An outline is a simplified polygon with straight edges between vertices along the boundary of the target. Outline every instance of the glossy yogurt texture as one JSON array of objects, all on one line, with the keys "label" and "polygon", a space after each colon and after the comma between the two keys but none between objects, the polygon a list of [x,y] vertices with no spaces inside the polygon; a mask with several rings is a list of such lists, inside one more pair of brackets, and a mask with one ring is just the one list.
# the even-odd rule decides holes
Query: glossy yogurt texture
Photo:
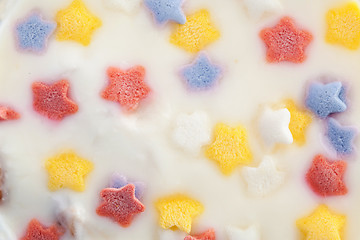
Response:
[{"label": "glossy yogurt texture", "polygon": [[[199,233],[211,227],[215,229],[217,239],[228,239],[225,230],[227,226],[247,227],[255,224],[263,240],[302,239],[295,220],[310,214],[321,203],[325,203],[332,211],[346,215],[345,235],[348,240],[358,239],[360,216],[360,163],[356,153],[347,158],[348,166],[345,178],[349,193],[343,196],[320,198],[312,192],[304,179],[315,154],[323,154],[337,159],[326,142],[324,121],[315,117],[306,134],[306,142],[304,146],[291,145],[281,146],[270,152],[262,146],[255,122],[263,107],[281,103],[285,99],[291,98],[300,106],[304,106],[306,90],[311,82],[322,76],[333,76],[343,82],[347,88],[348,109],[335,117],[344,124],[359,127],[360,111],[360,52],[325,43],[326,11],[348,2],[340,0],[281,0],[282,9],[272,14],[266,14],[258,19],[251,18],[242,0],[186,0],[182,7],[187,16],[201,9],[208,9],[214,24],[221,33],[220,38],[203,49],[213,62],[222,67],[222,77],[213,88],[205,91],[188,91],[180,75],[182,67],[192,62],[196,56],[170,43],[168,38],[177,26],[173,21],[161,26],[157,25],[148,9],[142,4],[130,14],[105,7],[103,1],[83,0],[88,9],[102,21],[102,26],[94,31],[90,45],[85,46],[73,41],[57,41],[54,34],[49,38],[47,50],[42,55],[19,51],[14,41],[14,25],[35,9],[46,19],[54,21],[57,12],[71,4],[69,0],[40,1],[36,0],[22,0],[16,2],[5,14],[0,29],[0,102],[14,107],[21,115],[20,120],[0,122],[0,156],[2,167],[6,172],[6,188],[9,192],[0,207],[0,235],[10,231],[16,240],[24,235],[28,223],[33,217],[48,226],[56,222],[55,214],[59,204],[53,199],[65,199],[83,210],[83,236],[78,238],[88,240],[141,239],[146,240],[159,239],[163,231],[158,223],[158,212],[153,204],[158,198],[175,193],[184,193],[201,202],[205,211],[193,220],[192,232]],[[279,170],[285,172],[285,182],[279,189],[263,197],[253,197],[248,191],[239,166],[230,176],[223,175],[216,164],[205,157],[203,149],[197,154],[185,152],[171,141],[176,118],[182,113],[189,114],[200,110],[208,114],[211,128],[219,121],[231,126],[241,124],[246,128],[253,157],[252,167],[258,166],[265,155],[272,155]],[[124,228],[108,219],[97,215],[96,208],[100,202],[100,191],[107,186],[114,171],[146,184],[143,202],[147,210],[135,218],[130,227]],[[302,63],[267,63],[266,49],[258,34],[263,28],[273,26],[284,16],[291,16],[300,28],[310,31],[314,38],[306,50],[307,59]],[[127,112],[116,103],[101,99],[101,92],[107,84],[106,69],[111,66],[126,69],[141,64],[146,70],[145,79],[152,92],[134,112]],[[65,188],[54,192],[47,188],[48,176],[44,162],[50,157],[69,148],[94,164],[94,169],[86,178],[86,190],[80,193]],[[78,112],[60,121],[49,120],[33,110],[31,85],[35,81],[51,83],[65,78],[71,83],[70,96],[79,106]],[[69,240],[74,238],[67,233],[60,239]],[[359,147],[359,141],[355,141],[355,149]]]}]

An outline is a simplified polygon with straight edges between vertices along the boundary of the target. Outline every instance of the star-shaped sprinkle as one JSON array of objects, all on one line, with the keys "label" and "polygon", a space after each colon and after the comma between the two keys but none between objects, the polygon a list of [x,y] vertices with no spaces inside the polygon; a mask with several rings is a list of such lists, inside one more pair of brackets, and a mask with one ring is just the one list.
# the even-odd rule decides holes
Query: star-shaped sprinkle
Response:
[{"label": "star-shaped sprinkle", "polygon": [[183,24],[186,22],[186,18],[181,8],[182,4],[183,4],[183,0],[144,0],[145,5],[152,13],[157,23],[162,24],[166,23],[170,20],[172,20],[178,23]]},{"label": "star-shaped sprinkle", "polygon": [[188,152],[193,153],[198,153],[203,145],[209,143],[211,136],[210,124],[208,116],[204,112],[198,111],[189,115],[185,114],[179,115],[176,120],[176,125],[172,135],[174,142],[183,149]]},{"label": "star-shaped sprinkle", "polygon": [[249,167],[244,167],[242,172],[244,178],[247,183],[249,192],[256,196],[264,196],[277,189],[282,185],[284,181],[285,175],[284,173],[277,170],[273,159],[269,156],[265,156],[260,164],[257,168]]},{"label": "star-shaped sprinkle", "polygon": [[33,98],[33,106],[34,110],[50,119],[55,120],[63,120],[65,117],[75,113],[78,111],[78,107],[76,103],[71,100],[68,95],[69,91],[70,83],[66,80],[61,80],[52,84],[48,84],[41,82],[35,82],[32,84]]},{"label": "star-shaped sprinkle", "polygon": [[100,194],[103,201],[96,210],[97,214],[101,216],[108,217],[123,227],[127,227],[130,226],[135,216],[145,211],[145,207],[135,196],[135,187],[133,184],[129,184],[119,189],[113,188],[106,188],[102,190]]},{"label": "star-shaped sprinkle", "polygon": [[339,44],[351,50],[355,50],[359,48],[360,44],[360,10],[357,2],[353,1],[346,4],[338,8],[333,9],[329,10],[326,16],[327,26],[327,30],[325,38],[328,43],[333,44]]},{"label": "star-shaped sprinkle", "polygon": [[193,235],[189,235],[184,238],[184,240],[214,240],[216,239],[215,230],[212,228],[200,234]]},{"label": "star-shaped sprinkle", "polygon": [[327,136],[329,141],[331,145],[336,151],[338,154],[343,155],[348,155],[352,153],[354,149],[353,146],[353,142],[356,135],[356,131],[354,128],[340,125],[335,119],[331,118],[330,117],[327,123]]},{"label": "star-shaped sprinkle", "polygon": [[262,16],[266,14],[279,12],[282,8],[282,7],[281,3],[277,0],[243,0],[244,3],[247,9],[249,15],[254,19],[258,19],[262,17]]},{"label": "star-shaped sprinkle", "polygon": [[128,181],[128,180],[125,176],[118,173],[114,173],[111,178],[110,183],[110,188],[121,188],[129,184],[133,184],[135,187],[135,197],[140,200],[143,198],[144,193],[145,189],[145,185],[143,182],[135,181],[136,182]]},{"label": "star-shaped sprinkle", "polygon": [[46,227],[40,223],[37,219],[32,219],[29,223],[24,237],[21,238],[21,240],[59,240],[63,234],[63,229],[55,225],[49,226],[51,227]]},{"label": "star-shaped sprinkle", "polygon": [[319,205],[315,211],[309,216],[297,220],[296,224],[299,229],[303,234],[305,239],[309,240],[312,239],[317,239],[338,240],[343,240],[342,235],[344,224],[345,226],[346,218],[344,215],[339,215],[331,213],[326,205]]},{"label": "star-shaped sprinkle", "polygon": [[221,172],[226,175],[230,175],[235,168],[239,165],[246,165],[252,163],[252,154],[249,147],[247,136],[247,131],[242,125],[232,128],[222,123],[220,123],[215,126],[214,133],[214,140],[212,144],[208,146],[205,151],[205,155],[210,159],[216,161],[219,165]]},{"label": "star-shaped sprinkle", "polygon": [[84,178],[93,168],[93,164],[89,161],[78,156],[75,152],[71,151],[67,151],[50,158],[46,161],[45,166],[49,174],[49,178],[48,187],[51,191],[55,191],[62,188],[66,187],[76,191],[85,191],[85,183]]},{"label": "star-shaped sprinkle", "polygon": [[47,42],[49,38],[54,31],[56,27],[56,23],[44,20],[39,13],[35,12],[23,19],[16,25],[16,29],[15,33],[16,39],[17,44],[20,50],[33,52],[36,53],[41,53],[45,51],[47,46]]},{"label": "star-shaped sprinkle", "polygon": [[321,118],[325,118],[332,113],[336,113],[346,111],[347,107],[345,100],[345,90],[341,82],[333,82],[325,84],[317,82],[313,82],[309,87],[305,102],[307,107],[317,116]]},{"label": "star-shaped sprinkle", "polygon": [[192,64],[185,66],[183,70],[181,71],[181,75],[184,79],[187,86],[190,90],[206,90],[214,86],[221,76],[221,68],[211,63],[210,60],[206,54],[202,52],[198,56]]},{"label": "star-shaped sprinkle", "polygon": [[230,226],[227,227],[226,230],[227,235],[229,240],[260,240],[260,234],[257,228],[253,225],[245,229],[241,229],[236,227]]},{"label": "star-shaped sprinkle", "polygon": [[185,232],[190,234],[193,218],[202,213],[204,209],[203,205],[199,202],[187,196],[178,194],[179,195],[175,195],[164,197],[156,201],[155,205],[160,214],[159,223],[162,228],[167,229],[174,227],[176,227]]},{"label": "star-shaped sprinkle", "polygon": [[94,31],[102,25],[102,21],[88,11],[84,3],[80,0],[74,0],[67,8],[59,11],[56,16],[56,20],[58,24],[57,40],[61,41],[68,40],[76,41],[80,43],[85,46],[90,45],[92,35]]},{"label": "star-shaped sprinkle", "polygon": [[311,166],[306,175],[306,180],[311,189],[317,194],[324,197],[328,196],[332,196],[345,195],[347,192],[347,188],[343,180],[347,164],[346,162],[341,160],[333,161],[328,160],[327,158],[321,155],[314,156],[314,158]]},{"label": "star-shaped sprinkle", "polygon": [[261,115],[258,120],[258,126],[259,132],[265,144],[265,146],[271,149],[277,144],[291,144],[293,141],[293,137],[289,128],[290,118],[291,116],[289,110],[285,108],[274,110],[266,107]]},{"label": "star-shaped sprinkle", "polygon": [[55,213],[58,224],[65,229],[67,229],[70,233],[75,239],[81,239],[83,238],[83,234],[85,221],[85,210],[81,207],[83,206],[79,205],[69,202],[71,201],[67,198],[64,198],[58,197],[54,199],[55,201]]},{"label": "star-shaped sprinkle", "polygon": [[104,5],[109,9],[112,10],[122,11],[127,13],[131,13],[135,11],[139,6],[142,0],[103,0]]},{"label": "star-shaped sprinkle", "polygon": [[312,121],[312,118],[309,112],[298,107],[293,100],[289,99],[285,101],[285,105],[286,109],[290,112],[290,118],[289,129],[293,137],[294,142],[298,144],[299,145],[301,145],[305,144],[306,139],[305,137],[306,131],[308,127]]},{"label": "star-shaped sprinkle", "polygon": [[16,112],[16,111],[9,107],[2,105],[0,105],[0,121],[11,120],[16,120],[20,118],[20,114]]},{"label": "star-shaped sprinkle", "polygon": [[150,92],[150,88],[148,86],[144,81],[145,73],[145,69],[141,66],[136,66],[126,71],[113,67],[108,68],[107,72],[109,83],[107,87],[102,92],[102,97],[107,100],[117,102],[128,111],[135,110],[138,106],[141,100],[147,97]]},{"label": "star-shaped sprinkle", "polygon": [[207,10],[203,9],[188,17],[187,18],[187,22],[183,25],[179,25],[174,33],[170,37],[170,42],[173,44],[193,53],[197,52],[201,50],[206,46],[216,40],[220,37],[220,33],[210,20],[210,14]]},{"label": "star-shaped sprinkle", "polygon": [[312,34],[304,30],[298,29],[295,25],[293,20],[289,17],[283,17],[277,25],[271,28],[266,28],[261,31],[260,34],[261,39],[264,41],[267,51],[266,56],[267,61],[271,63],[276,62],[289,61],[287,62],[300,63],[306,59],[305,50],[312,40]]}]

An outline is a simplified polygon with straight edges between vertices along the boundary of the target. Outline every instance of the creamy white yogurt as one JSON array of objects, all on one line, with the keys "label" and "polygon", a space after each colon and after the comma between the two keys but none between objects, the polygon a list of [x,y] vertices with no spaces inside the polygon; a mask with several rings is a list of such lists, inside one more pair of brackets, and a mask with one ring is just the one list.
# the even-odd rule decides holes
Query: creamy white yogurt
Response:
[{"label": "creamy white yogurt", "polygon": [[[229,226],[247,227],[254,224],[260,231],[263,240],[300,239],[300,234],[295,224],[296,219],[309,215],[319,203],[327,203],[332,210],[347,215],[345,234],[347,240],[358,240],[360,216],[360,162],[357,156],[349,159],[345,179],[350,192],[346,196],[323,198],[315,196],[304,181],[304,176],[315,154],[328,152],[325,142],[323,121],[315,118],[308,131],[306,145],[299,147],[294,144],[276,151],[273,155],[279,169],[286,174],[285,183],[279,190],[263,198],[252,197],[248,192],[239,166],[229,177],[222,175],[216,163],[205,158],[202,154],[194,156],[180,150],[171,140],[174,121],[181,114],[201,110],[208,114],[213,127],[218,121],[234,126],[242,123],[248,130],[250,144],[254,157],[253,166],[257,166],[265,154],[253,123],[262,105],[280,103],[284,98],[292,98],[299,104],[303,104],[306,85],[313,79],[325,74],[340,77],[348,84],[349,110],[337,116],[341,122],[359,127],[360,111],[360,52],[325,43],[324,38],[326,28],[325,15],[329,9],[348,1],[336,0],[281,0],[283,7],[279,13],[256,20],[250,19],[241,0],[187,0],[184,5],[186,15],[191,14],[202,8],[208,9],[214,23],[221,32],[221,38],[204,49],[209,56],[224,68],[223,77],[215,89],[202,93],[187,92],[178,73],[181,67],[191,62],[195,56],[169,43],[169,37],[175,26],[172,22],[162,27],[157,26],[148,10],[143,6],[132,15],[110,10],[103,6],[103,1],[84,0],[89,10],[102,20],[103,25],[95,31],[90,45],[86,47],[72,41],[58,42],[54,35],[50,38],[47,51],[42,55],[18,52],[14,41],[13,30],[15,22],[35,9],[40,11],[45,19],[54,19],[57,11],[70,5],[71,0],[23,0],[16,3],[2,23],[0,34],[0,103],[8,103],[22,114],[20,121],[0,122],[0,151],[7,173],[6,183],[9,190],[7,201],[0,206],[0,215],[17,238],[22,237],[30,219],[36,218],[46,225],[54,224],[53,195],[63,195],[85,210],[86,218],[82,239],[91,240],[140,239],[145,240],[158,239],[159,228],[158,216],[153,203],[158,197],[178,192],[185,193],[201,202],[205,208],[204,213],[195,219],[192,226],[195,233],[214,227],[218,239],[226,239],[225,228]],[[145,183],[147,187],[143,201],[147,211],[137,216],[130,227],[124,228],[106,218],[98,216],[95,211],[100,201],[99,193],[107,184],[114,170]],[[261,28],[275,25],[280,18],[286,15],[293,17],[297,25],[311,32],[315,38],[307,49],[307,60],[301,64],[282,63],[270,64],[266,62],[264,45],[258,35]],[[135,113],[125,114],[118,104],[100,98],[100,92],[107,84],[106,70],[110,65],[124,69],[140,64],[146,68],[146,81],[152,89],[152,94],[143,102]],[[95,164],[94,170],[86,177],[86,191],[76,192],[66,189],[51,193],[47,187],[48,176],[44,166],[46,159],[64,149],[72,149]],[[64,78],[68,79],[71,85],[71,96],[79,106],[79,112],[60,122],[53,122],[35,112],[32,107],[31,83],[35,81],[52,82]],[[68,234],[61,239],[73,239]]]}]

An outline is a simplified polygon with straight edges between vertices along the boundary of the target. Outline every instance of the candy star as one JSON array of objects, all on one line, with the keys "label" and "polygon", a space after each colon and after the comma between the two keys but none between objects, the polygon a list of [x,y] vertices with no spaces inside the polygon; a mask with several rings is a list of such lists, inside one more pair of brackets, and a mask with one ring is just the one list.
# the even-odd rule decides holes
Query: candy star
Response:
[{"label": "candy star", "polygon": [[264,196],[275,190],[280,187],[280,186],[284,181],[284,177],[285,177],[284,173],[277,170],[275,164],[273,160],[270,156],[265,156],[261,163],[257,168],[249,167],[244,167],[242,172],[244,178],[247,183],[249,192],[256,196]]},{"label": "candy star", "polygon": [[308,171],[306,175],[306,180],[311,189],[317,194],[324,197],[327,196],[332,196],[345,195],[347,192],[347,188],[343,180],[344,175],[347,165],[345,161],[337,160],[339,161],[330,161],[321,155],[317,155],[313,160],[311,167]]},{"label": "candy star", "polygon": [[290,114],[289,110],[285,108],[276,110],[274,110],[266,107],[258,121],[259,132],[262,138],[265,145],[271,149],[277,144],[281,143],[284,144],[290,144],[294,141],[290,130],[289,129],[290,118]]},{"label": "candy star", "polygon": [[66,187],[76,191],[85,191],[85,185],[84,178],[93,168],[93,164],[89,161],[78,156],[72,151],[68,151],[60,154],[48,159],[45,164],[45,167],[49,173],[49,177],[48,188],[53,191]]},{"label": "candy star", "polygon": [[48,227],[43,226],[38,220],[34,219],[32,219],[29,223],[26,232],[25,236],[20,239],[23,240],[59,240],[63,234],[63,229],[55,225]]},{"label": "candy star", "polygon": [[139,6],[141,2],[141,0],[103,0],[104,5],[109,9],[112,10],[125,11],[123,12],[129,13],[134,12]]},{"label": "candy star", "polygon": [[61,120],[65,117],[75,113],[79,110],[77,104],[72,101],[68,96],[69,88],[70,83],[66,80],[61,80],[50,85],[40,82],[35,82],[32,84],[33,98],[33,107],[36,111],[52,120]]},{"label": "candy star", "polygon": [[246,129],[242,126],[238,126],[234,128],[229,127],[222,123],[220,123],[215,126],[214,133],[215,138],[212,144],[208,146],[204,154],[210,159],[218,162],[221,172],[226,175],[230,175],[237,165],[246,165],[252,162],[252,154],[250,150],[247,138],[247,133]]},{"label": "candy star", "polygon": [[277,25],[271,28],[266,28],[261,31],[260,34],[261,39],[263,40],[267,49],[266,59],[269,63],[287,61],[295,63],[299,63],[303,62],[306,58],[305,53],[305,49],[310,43],[312,39],[312,35],[307,31],[298,29],[295,25],[293,20],[288,17],[283,17]]},{"label": "candy star", "polygon": [[86,7],[82,0],[74,0],[67,8],[59,11],[56,16],[56,20],[58,24],[59,28],[57,35],[57,40],[62,41],[67,40],[71,40],[76,41],[80,43],[85,46],[90,45],[91,37],[94,31],[102,25],[101,20],[89,12]]},{"label": "candy star", "polygon": [[16,26],[16,30],[15,34],[17,43],[20,50],[30,51],[31,52],[40,53],[45,51],[48,39],[54,31],[57,25],[53,22],[43,20],[40,14],[35,12],[30,15],[24,19],[21,20]]},{"label": "candy star", "polygon": [[195,153],[199,152],[202,146],[210,141],[210,125],[208,117],[204,112],[199,111],[191,114],[190,115],[182,114],[176,119],[176,125],[172,137],[175,143],[181,147],[188,152]]},{"label": "candy star", "polygon": [[107,100],[119,102],[121,106],[125,107],[127,111],[135,110],[138,106],[140,101],[146,97],[150,93],[150,89],[144,81],[145,69],[141,66],[136,66],[126,71],[124,71],[118,68],[112,67],[108,68],[107,72],[109,83],[107,87],[102,92],[102,97]]},{"label": "candy star", "polygon": [[346,4],[338,8],[332,9],[327,12],[326,18],[328,29],[325,38],[328,43],[333,44],[339,44],[351,50],[355,50],[359,48],[360,44],[360,12],[359,8],[358,3],[354,1]]},{"label": "candy star", "polygon": [[110,183],[110,188],[121,188],[129,184],[133,184],[135,187],[135,197],[140,200],[142,199],[144,194],[145,188],[145,184],[142,182],[129,182],[125,176],[118,173],[114,173],[112,176]]},{"label": "candy star", "polygon": [[288,110],[290,113],[290,118],[289,129],[293,137],[295,143],[299,145],[303,145],[305,142],[305,135],[307,128],[312,121],[312,117],[311,116],[307,111],[303,110],[302,110],[297,106],[296,106],[294,101],[292,100],[286,100],[285,102],[285,106]]},{"label": "candy star", "polygon": [[341,112],[345,111],[347,108],[345,101],[345,91],[343,86],[341,82],[333,82],[325,84],[315,82],[310,85],[305,102],[306,106],[316,115],[321,118],[326,118],[329,114]]},{"label": "candy star", "polygon": [[281,3],[277,0],[243,0],[244,3],[247,9],[250,16],[255,19],[259,19],[261,17],[266,13],[274,13],[280,11],[282,7]]},{"label": "candy star", "polygon": [[194,53],[199,51],[203,49],[207,45],[218,39],[220,37],[220,33],[213,24],[210,19],[210,14],[207,10],[203,9],[188,17],[187,18],[187,22],[183,25],[179,25],[174,33],[170,36],[170,42],[175,45],[185,49],[187,51]]},{"label": "candy star", "polygon": [[173,195],[171,196],[165,197],[158,200],[155,205],[160,214],[159,224],[162,228],[167,229],[172,227],[176,227],[185,232],[189,233],[191,230],[192,219],[203,212],[204,207],[201,203],[188,197],[184,195]]},{"label": "candy star", "polygon": [[200,234],[194,235],[193,236],[189,235],[184,238],[184,240],[215,240],[216,238],[215,234],[215,230],[211,228],[204,232]]},{"label": "candy star", "polygon": [[6,106],[0,105],[0,121],[11,120],[16,120],[20,118],[20,114],[18,113],[14,110]]},{"label": "candy star", "polygon": [[310,240],[315,239],[338,240],[342,240],[342,236],[343,227],[346,221],[346,217],[344,215],[340,215],[332,214],[329,210],[327,206],[323,205],[319,205],[318,207],[310,216],[297,220],[296,224],[299,229],[303,233],[304,237],[303,239]]},{"label": "candy star", "polygon": [[101,216],[108,217],[123,227],[128,227],[132,223],[134,216],[141,213],[145,211],[145,207],[135,196],[135,187],[133,184],[129,184],[119,189],[111,188],[106,188],[102,190],[100,194],[103,200],[103,201],[96,210],[97,214]]},{"label": "candy star", "polygon": [[331,118],[330,117],[327,123],[327,136],[329,141],[331,145],[336,151],[338,154],[343,155],[348,155],[352,153],[354,149],[353,148],[353,141],[356,135],[356,132],[354,128],[350,127],[346,127],[339,124],[335,119]]},{"label": "candy star", "polygon": [[211,63],[210,60],[205,53],[200,53],[195,61],[191,64],[185,67],[181,72],[181,74],[185,81],[189,89],[194,90],[205,90],[211,88],[218,81],[221,76],[221,68]]},{"label": "candy star", "polygon": [[253,225],[245,229],[241,229],[236,227],[230,226],[227,227],[226,230],[227,235],[229,240],[260,240],[260,235],[258,229],[254,226]]},{"label": "candy star", "polygon": [[170,20],[172,20],[181,24],[183,24],[186,22],[186,18],[181,8],[181,6],[183,2],[183,0],[144,0],[145,5],[146,5],[153,14],[155,19],[157,23],[161,24],[165,23]]}]

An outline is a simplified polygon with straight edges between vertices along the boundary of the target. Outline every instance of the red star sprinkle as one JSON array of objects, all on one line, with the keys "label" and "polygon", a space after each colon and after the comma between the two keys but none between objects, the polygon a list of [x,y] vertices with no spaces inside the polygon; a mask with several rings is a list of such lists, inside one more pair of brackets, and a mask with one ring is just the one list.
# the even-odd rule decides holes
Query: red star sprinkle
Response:
[{"label": "red star sprinkle", "polygon": [[144,212],[145,207],[135,196],[135,187],[133,184],[129,184],[121,188],[106,188],[102,190],[100,194],[104,201],[100,204],[96,211],[98,215],[108,217],[120,224],[123,227],[128,227],[131,223],[133,219],[134,215]]},{"label": "red star sprinkle", "polygon": [[47,227],[43,226],[37,219],[33,219],[29,222],[25,236],[20,240],[59,240],[64,233],[64,230],[58,226],[54,225]]},{"label": "red star sprinkle", "polygon": [[15,111],[12,109],[8,107],[0,105],[0,121],[11,120],[15,120],[20,118],[20,114]]},{"label": "red star sprinkle", "polygon": [[149,93],[150,89],[144,81],[145,69],[141,66],[136,66],[126,71],[124,71],[118,68],[112,67],[108,68],[107,73],[109,80],[109,84],[106,88],[102,93],[102,97],[107,100],[118,102],[129,111],[134,110],[138,107],[140,100],[145,98]]},{"label": "red star sprinkle", "polygon": [[339,160],[335,161],[331,161],[321,155],[317,155],[313,160],[311,168],[308,171],[306,175],[306,180],[312,190],[317,194],[324,197],[327,196],[332,196],[345,195],[348,191],[343,180],[343,176],[345,172],[347,165],[345,161]]},{"label": "red star sprinkle", "polygon": [[277,25],[271,28],[266,28],[261,31],[260,34],[261,39],[263,40],[266,46],[267,50],[267,54],[266,58],[268,62],[278,62],[287,61],[295,63],[299,63],[303,62],[306,58],[305,53],[305,49],[309,44],[312,40],[312,34],[304,30],[301,30],[296,27],[293,20],[289,17],[283,17]]},{"label": "red star sprinkle", "polygon": [[213,230],[212,228],[203,233],[198,235],[194,235],[194,236],[189,235],[184,238],[184,240],[214,240],[216,239],[215,234],[214,228]]},{"label": "red star sprinkle", "polygon": [[52,120],[61,120],[65,117],[72,114],[76,113],[78,111],[78,107],[76,103],[71,100],[68,96],[69,88],[70,83],[66,80],[61,80],[51,85],[46,84],[41,82],[35,82],[32,84],[33,96],[33,106],[36,111]]}]

